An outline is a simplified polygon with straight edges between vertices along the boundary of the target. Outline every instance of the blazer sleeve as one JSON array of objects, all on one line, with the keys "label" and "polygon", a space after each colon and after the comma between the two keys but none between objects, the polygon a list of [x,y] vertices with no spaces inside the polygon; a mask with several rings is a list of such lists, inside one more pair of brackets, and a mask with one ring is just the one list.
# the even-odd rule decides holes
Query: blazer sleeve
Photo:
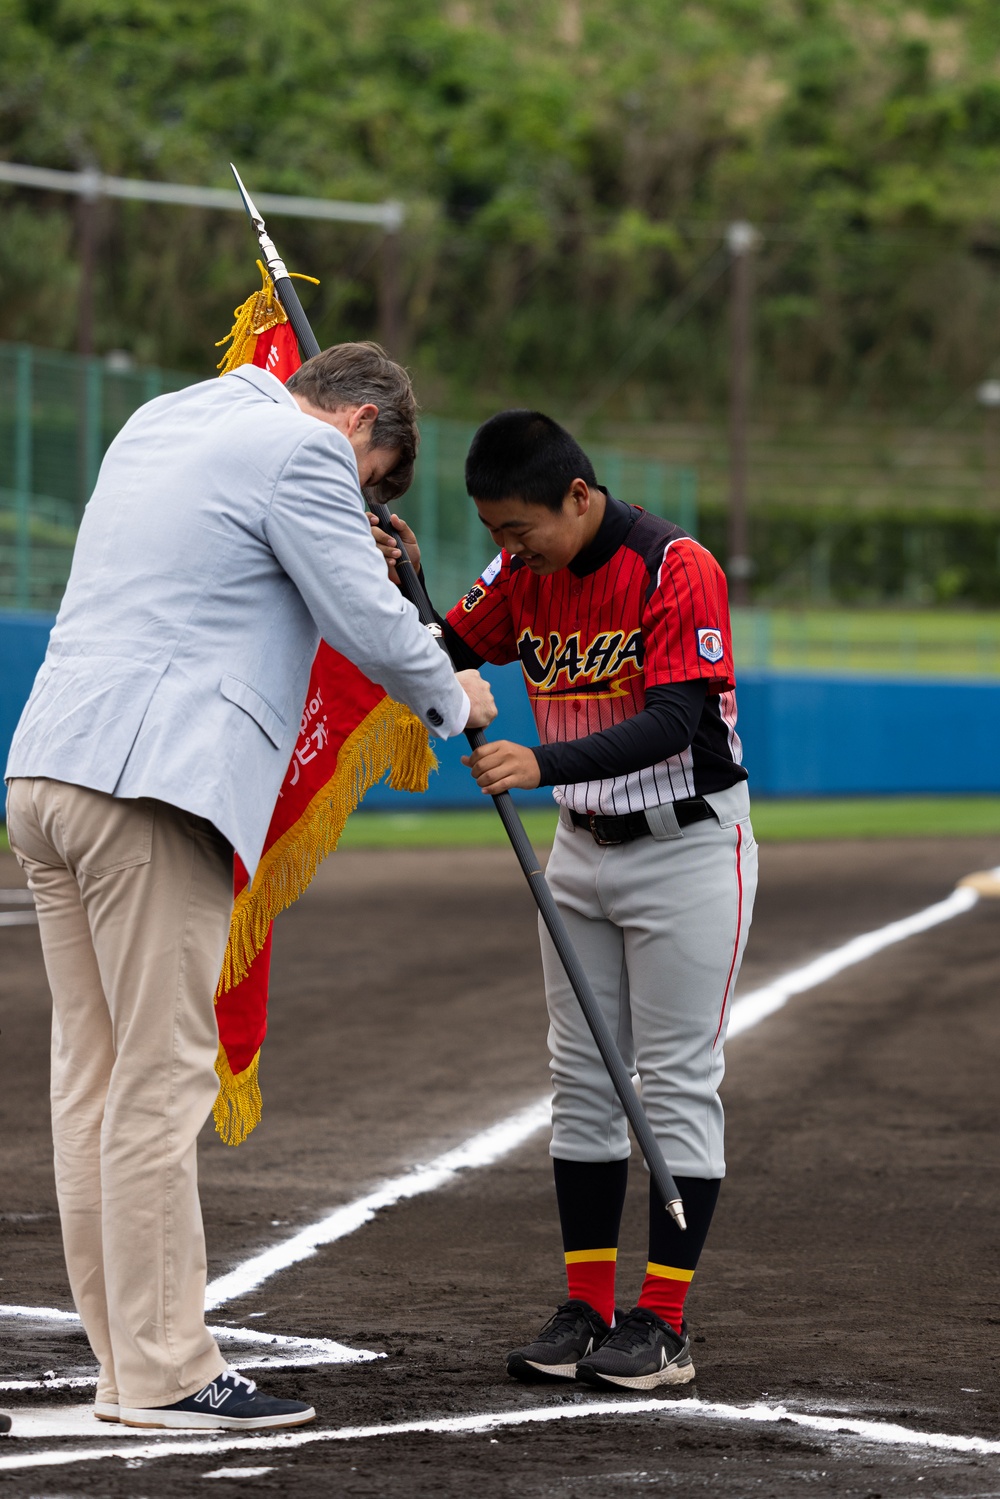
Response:
[{"label": "blazer sleeve", "polygon": [[297,587],[323,638],[395,699],[409,706],[433,734],[446,738],[461,732],[469,715],[469,699],[457,680],[447,655],[420,622],[416,611],[389,579],[385,562],[374,543],[358,482],[356,462],[349,444],[336,430],[316,420],[315,429],[300,441],[279,473],[264,522],[265,536],[276,558]]}]

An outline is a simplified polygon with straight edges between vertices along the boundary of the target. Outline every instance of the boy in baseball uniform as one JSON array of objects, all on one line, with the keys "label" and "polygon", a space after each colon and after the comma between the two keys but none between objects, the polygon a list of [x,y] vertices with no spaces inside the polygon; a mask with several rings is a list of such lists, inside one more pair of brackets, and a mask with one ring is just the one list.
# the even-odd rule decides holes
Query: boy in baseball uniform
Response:
[{"label": "boy in baseball uniform", "polygon": [[546,877],[625,1061],[640,1079],[644,1107],[680,1190],[688,1227],[680,1231],[650,1183],[648,1264],[633,1307],[616,1315],[615,1271],[630,1148],[625,1117],[547,931],[540,925],[554,1095],[551,1152],[564,1249],[567,1296],[534,1339],[508,1355],[507,1372],[524,1382],[568,1380],[640,1391],[695,1378],[683,1308],[725,1176],[723,1109],[718,1096],[729,1007],[750,924],[757,877],[757,856],[736,722],[735,686],[726,579],[714,557],[678,526],[610,496],[573,436],[540,412],[512,409],[490,419],[476,433],[466,463],[466,487],[499,553],[442,624],[456,668],[520,661],[540,742],[491,741],[465,759],[484,794],[551,785],[560,815]]}]

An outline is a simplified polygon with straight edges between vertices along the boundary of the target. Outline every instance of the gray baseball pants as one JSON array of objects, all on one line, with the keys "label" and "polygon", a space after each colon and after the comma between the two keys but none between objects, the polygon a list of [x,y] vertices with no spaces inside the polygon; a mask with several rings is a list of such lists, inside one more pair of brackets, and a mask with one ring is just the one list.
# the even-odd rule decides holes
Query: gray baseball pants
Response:
[{"label": "gray baseball pants", "polygon": [[[643,1106],[673,1174],[715,1179],[725,1175],[723,1107],[717,1093],[724,1074],[723,1048],[732,996],[749,929],[757,880],[757,849],[749,818],[749,797],[744,783],[707,798],[717,816],[680,828],[670,806],[647,812],[653,836],[603,848],[563,810],[545,874],[626,1065],[639,1074]],[[540,936],[550,1030],[548,1035],[554,1091],[551,1154],[559,1159],[592,1163],[623,1159],[631,1153],[625,1116],[550,938],[540,922]]]}]

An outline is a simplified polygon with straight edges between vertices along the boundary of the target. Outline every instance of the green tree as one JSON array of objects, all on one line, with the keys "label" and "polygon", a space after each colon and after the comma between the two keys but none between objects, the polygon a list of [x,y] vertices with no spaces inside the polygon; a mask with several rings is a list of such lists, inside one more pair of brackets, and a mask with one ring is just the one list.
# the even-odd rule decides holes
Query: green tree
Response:
[{"label": "green tree", "polygon": [[[0,78],[0,134],[8,158],[69,169],[92,163],[111,173],[223,185],[232,158],[255,189],[407,203],[402,262],[408,356],[444,400],[471,411],[498,395],[539,390],[572,409],[625,357],[738,215],[761,223],[760,370],[772,398],[807,387],[837,401],[916,402],[975,382],[997,357],[1000,237],[1000,9],[990,0],[542,0],[373,0],[363,8],[336,0],[286,0],[279,10],[258,0],[0,0],[6,60]],[[103,204],[99,342],[182,368],[207,369],[207,349],[252,283],[251,245],[239,217],[138,204]],[[4,188],[0,272],[0,335],[72,346],[75,268],[70,200]],[[287,260],[324,278],[310,306],[322,338],[367,335],[374,330],[378,236],[367,229],[275,220]],[[718,400],[725,373],[724,284],[720,281],[671,334],[653,345],[619,400],[635,409],[645,390],[692,409]]]}]

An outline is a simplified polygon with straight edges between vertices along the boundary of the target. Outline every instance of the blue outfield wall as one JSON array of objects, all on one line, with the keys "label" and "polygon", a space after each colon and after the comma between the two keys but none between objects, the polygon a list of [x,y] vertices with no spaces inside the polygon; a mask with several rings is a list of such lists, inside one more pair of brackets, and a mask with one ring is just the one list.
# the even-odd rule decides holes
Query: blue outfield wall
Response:
[{"label": "blue outfield wall", "polygon": [[928,678],[890,679],[849,676],[746,672],[738,676],[739,727],[753,792],[769,796],[989,793],[1000,792],[1000,682]]},{"label": "blue outfield wall", "polygon": [[[777,797],[841,795],[1000,793],[1000,683],[928,679],[883,679],[745,671],[738,674],[739,727],[752,794]],[[484,668],[492,683],[500,713],[489,737],[537,742],[519,667]],[[459,762],[466,745],[445,741],[437,745],[441,768],[423,802],[451,806],[485,800],[474,786],[469,794],[468,772]],[[404,809],[415,805],[415,799],[380,786],[367,796],[366,805]],[[548,803],[551,792],[515,793],[515,799],[526,804]]]},{"label": "blue outfield wall", "polygon": [[39,614],[20,614],[0,611],[0,775],[5,765],[11,739],[22,710],[31,690],[35,676],[44,657],[54,616]]},{"label": "blue outfield wall", "polygon": [[[739,674],[739,725],[752,793],[774,797],[840,795],[1000,793],[1000,682],[929,679],[892,679],[747,671]],[[51,617],[0,613],[0,765],[4,764],[14,727],[45,652]],[[437,743],[440,766],[425,797],[414,797],[379,785],[366,796],[365,807],[406,811],[429,806],[478,806],[486,803],[459,760],[467,748],[464,738]],[[487,668],[501,714],[489,734],[530,743],[536,738],[519,667]],[[516,800],[527,805],[549,805],[551,792],[516,793]]]}]

